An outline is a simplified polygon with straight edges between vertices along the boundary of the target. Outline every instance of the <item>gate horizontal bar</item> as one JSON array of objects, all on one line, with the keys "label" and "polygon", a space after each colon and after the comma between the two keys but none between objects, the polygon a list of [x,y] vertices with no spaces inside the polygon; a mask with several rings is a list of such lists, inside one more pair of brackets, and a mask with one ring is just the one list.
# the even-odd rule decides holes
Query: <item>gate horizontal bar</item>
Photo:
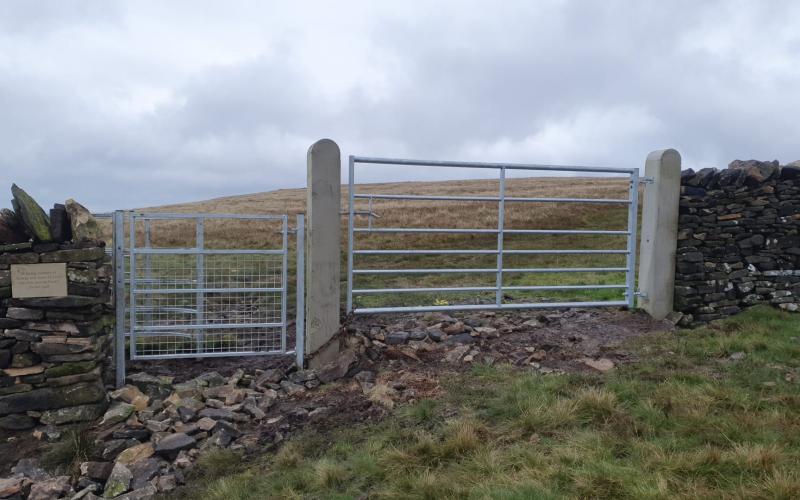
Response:
[{"label": "gate horizontal bar", "polygon": [[520,255],[536,255],[559,254],[627,254],[628,250],[588,250],[576,249],[574,250],[504,250],[503,254]]},{"label": "gate horizontal bar", "polygon": [[[494,229],[442,228],[353,228],[353,232],[364,233],[437,233],[460,234],[496,234],[501,231]],[[533,234],[576,235],[628,235],[629,231],[613,230],[544,230],[522,229],[504,229],[501,233],[508,234]]]},{"label": "gate horizontal bar", "polygon": [[375,294],[398,293],[420,293],[443,292],[492,292],[497,290],[497,288],[492,286],[493,287],[454,287],[432,288],[398,288],[376,289],[356,289],[352,290],[352,294]]},{"label": "gate horizontal bar", "polygon": [[571,235],[628,235],[630,232],[623,230],[542,230],[520,229],[505,229],[501,232],[505,234],[538,234]]},{"label": "gate horizontal bar", "polygon": [[[475,255],[494,255],[498,253],[498,250],[471,250],[467,249],[439,250],[412,250],[407,249],[403,250],[354,250],[352,254],[359,255],[450,255],[466,254]],[[505,255],[515,255],[578,254],[627,254],[628,250],[502,250]]]},{"label": "gate horizontal bar", "polygon": [[[193,339],[197,336],[196,332],[168,331],[169,332],[161,331],[137,331],[137,338],[158,337],[174,337],[189,338]],[[130,337],[131,333],[130,332],[126,332],[125,335]]]},{"label": "gate horizontal bar", "polygon": [[251,254],[260,255],[281,255],[285,252],[281,250],[229,249],[219,250],[191,248],[136,248],[131,251],[135,254],[144,254],[142,255],[152,254],[156,255],[163,254],[169,255],[182,254],[189,254],[193,255],[197,254],[212,255],[247,255]]},{"label": "gate horizontal bar", "polygon": [[499,231],[495,229],[441,228],[353,228],[353,232],[364,233],[439,233],[462,234],[495,234]]},{"label": "gate horizontal bar", "polygon": [[407,250],[354,250],[352,253],[356,255],[388,255],[392,254],[397,255],[433,254],[434,255],[456,255],[460,254],[491,255],[497,254],[497,250],[473,250],[465,249],[443,250]]},{"label": "gate horizontal bar", "polygon": [[164,325],[142,325],[138,324],[133,330],[137,332],[170,331],[168,330],[201,330],[224,329],[262,328],[278,328],[283,326],[283,323],[278,322],[276,323],[236,323],[202,324],[186,324]]},{"label": "gate horizontal bar", "polygon": [[[434,201],[467,201],[490,202],[496,202],[502,199],[497,196],[468,196],[404,195],[380,194],[354,193],[354,198],[365,199],[409,200]],[[510,202],[553,203],[579,203],[602,204],[629,204],[631,200],[625,199],[575,198],[554,198],[532,197],[505,197],[503,201]]]},{"label": "gate horizontal bar", "polygon": [[610,268],[504,268],[504,273],[573,273],[571,272],[580,273],[595,273],[618,272],[625,272],[628,268],[620,267],[612,267]]},{"label": "gate horizontal bar", "polygon": [[417,160],[362,157],[353,156],[351,160],[355,163],[364,163],[380,165],[434,166],[439,167],[474,168],[552,171],[593,172],[602,173],[612,173],[631,174],[640,170],[637,168],[622,168],[602,167],[559,165],[524,164],[502,163],[492,163],[445,161]]},{"label": "gate horizontal bar", "polygon": [[[174,279],[152,278],[144,278],[136,277],[137,284],[157,284],[188,285],[193,285],[197,283],[197,280],[193,279]],[[129,281],[126,281],[127,284]]]},{"label": "gate horizontal bar", "polygon": [[[488,292],[497,291],[499,287],[452,287],[430,288],[398,288],[376,289],[354,289],[351,293],[360,295],[371,294],[408,293],[427,293],[450,292]],[[614,289],[626,288],[625,284],[620,285],[555,285],[551,286],[547,285],[541,286],[503,286],[499,290],[520,291],[547,291],[570,290]]]},{"label": "gate horizontal bar", "polygon": [[366,269],[353,270],[353,274],[435,274],[458,273],[496,273],[496,268],[486,269],[470,269],[464,268],[466,269],[378,269],[374,270]]},{"label": "gate horizontal bar", "polygon": [[504,286],[501,290],[522,291],[547,291],[570,290],[581,290],[604,289],[622,289],[626,288],[626,284],[620,285],[569,285],[551,286],[547,285],[537,286]]},{"label": "gate horizontal bar", "polygon": [[[170,294],[193,293],[201,292],[210,293],[224,293],[228,292],[233,293],[258,292],[283,292],[283,288],[276,288],[271,288],[185,288],[179,289],[175,288],[163,289],[142,289],[138,288],[134,290],[134,293],[143,295],[152,294]],[[141,309],[139,306],[137,309]]]},{"label": "gate horizontal bar", "polygon": [[296,351],[268,350],[261,351],[236,351],[214,352],[200,352],[169,354],[155,354],[151,355],[145,354],[138,354],[131,359],[161,359],[208,358],[242,356],[252,356],[275,355],[294,355]]},{"label": "gate horizontal bar", "polygon": [[281,221],[288,217],[284,215],[225,214],[191,213],[163,213],[141,212],[131,212],[130,215],[136,220],[164,220],[187,219],[231,219],[254,220],[270,220]]},{"label": "gate horizontal bar", "polygon": [[527,309],[553,309],[570,308],[593,307],[617,307],[628,306],[626,301],[588,301],[584,302],[564,302],[540,303],[500,304],[457,305],[439,306],[418,306],[396,307],[358,308],[353,310],[353,314],[401,313],[431,312],[446,311],[504,310]]},{"label": "gate horizontal bar", "polygon": [[[470,273],[497,273],[497,268],[466,268],[462,269],[363,269],[353,270],[353,274],[425,274]],[[558,273],[581,272],[586,273],[599,272],[624,272],[628,269],[620,266],[613,268],[504,268],[504,273]]]},{"label": "gate horizontal bar", "polygon": [[[157,311],[172,312],[186,314],[195,314],[198,310],[194,308],[176,307],[142,306],[137,305],[136,310],[138,312],[153,312]],[[126,307],[126,311],[130,311],[130,307]]]}]

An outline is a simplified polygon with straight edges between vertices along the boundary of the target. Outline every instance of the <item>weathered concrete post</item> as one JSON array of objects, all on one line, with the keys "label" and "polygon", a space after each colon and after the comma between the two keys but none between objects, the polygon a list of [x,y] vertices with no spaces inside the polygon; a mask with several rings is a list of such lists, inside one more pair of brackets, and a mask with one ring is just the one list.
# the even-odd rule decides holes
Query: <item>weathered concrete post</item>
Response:
[{"label": "weathered concrete post", "polygon": [[653,180],[645,185],[642,217],[639,276],[639,291],[643,294],[639,299],[639,306],[656,319],[664,319],[673,309],[673,303],[679,208],[681,155],[674,148],[651,152],[646,159],[645,176]]},{"label": "weathered concrete post", "polygon": [[338,331],[340,322],[340,307],[341,195],[341,167],[340,150],[337,144],[329,139],[322,139],[311,145],[307,155],[307,257],[306,344],[310,367],[317,368],[333,360],[339,352],[338,341],[331,341]]}]

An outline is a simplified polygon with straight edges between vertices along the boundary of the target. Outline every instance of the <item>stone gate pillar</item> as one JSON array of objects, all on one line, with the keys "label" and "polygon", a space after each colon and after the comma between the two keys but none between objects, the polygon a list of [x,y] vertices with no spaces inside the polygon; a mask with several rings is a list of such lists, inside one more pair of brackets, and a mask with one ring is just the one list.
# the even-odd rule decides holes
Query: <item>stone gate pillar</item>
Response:
[{"label": "stone gate pillar", "polygon": [[645,185],[642,216],[639,277],[639,291],[643,294],[639,298],[638,305],[656,319],[664,319],[673,309],[673,305],[680,188],[681,156],[675,149],[667,149],[651,152],[646,159],[645,176],[653,180]]},{"label": "stone gate pillar", "polygon": [[307,155],[307,251],[306,348],[309,355],[309,365],[313,368],[319,367],[334,359],[339,351],[338,340],[334,340],[340,325],[341,222],[341,161],[339,145],[329,139],[322,139],[311,145]]}]

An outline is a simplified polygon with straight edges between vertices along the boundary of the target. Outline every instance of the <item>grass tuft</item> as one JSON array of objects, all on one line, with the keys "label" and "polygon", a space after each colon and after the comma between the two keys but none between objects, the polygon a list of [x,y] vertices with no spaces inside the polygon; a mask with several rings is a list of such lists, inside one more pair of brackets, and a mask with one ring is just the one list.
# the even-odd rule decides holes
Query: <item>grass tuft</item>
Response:
[{"label": "grass tuft", "polygon": [[65,473],[76,479],[80,473],[79,467],[81,463],[87,461],[92,454],[94,447],[89,433],[81,429],[74,429],[66,432],[62,439],[56,443],[46,452],[42,455],[41,463],[44,468],[57,473]]},{"label": "grass tuft", "polygon": [[341,464],[330,459],[325,458],[317,461],[313,466],[314,478],[317,485],[322,489],[336,489],[347,479],[348,475],[347,469]]},{"label": "grass tuft", "polygon": [[230,450],[222,449],[211,449],[200,455],[193,470],[193,475],[203,477],[209,479],[230,475],[243,469],[243,458],[241,454]]}]

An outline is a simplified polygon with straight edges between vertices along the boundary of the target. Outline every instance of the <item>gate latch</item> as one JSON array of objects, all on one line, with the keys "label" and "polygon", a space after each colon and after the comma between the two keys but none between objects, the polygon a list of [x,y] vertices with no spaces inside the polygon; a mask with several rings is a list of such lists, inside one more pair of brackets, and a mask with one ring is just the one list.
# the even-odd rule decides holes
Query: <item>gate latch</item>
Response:
[{"label": "gate latch", "polygon": [[644,176],[646,177],[640,177],[639,179],[639,183],[642,184],[650,184],[654,183],[654,177]]}]

